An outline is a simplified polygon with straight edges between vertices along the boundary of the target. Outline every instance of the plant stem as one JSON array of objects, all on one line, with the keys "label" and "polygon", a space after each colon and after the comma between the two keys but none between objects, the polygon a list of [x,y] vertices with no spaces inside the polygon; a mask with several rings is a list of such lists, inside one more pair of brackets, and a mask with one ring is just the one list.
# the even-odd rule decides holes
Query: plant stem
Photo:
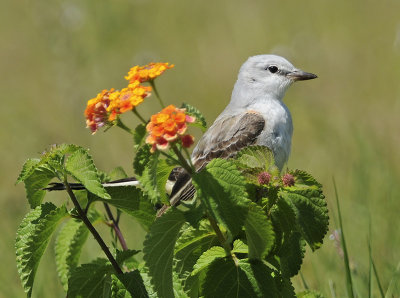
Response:
[{"label": "plant stem", "polygon": [[172,148],[174,152],[177,156],[180,162],[180,164],[189,174],[193,174],[193,168],[188,164],[186,160],[178,149],[175,145],[176,144],[172,144],[171,147]]},{"label": "plant stem", "polygon": [[159,150],[160,153],[166,157],[174,161],[175,163],[180,164],[180,162],[176,159],[168,154],[161,150]]},{"label": "plant stem", "polygon": [[109,206],[107,203],[103,203],[104,206],[107,214],[109,218],[112,222],[113,224],[112,226],[117,236],[123,250],[127,250],[128,248],[125,240],[117,222],[114,218]]},{"label": "plant stem", "polygon": [[183,147],[183,149],[186,154],[189,161],[189,163],[192,169],[194,169],[194,166],[191,159],[191,154],[190,156],[189,152],[186,147]]},{"label": "plant stem", "polygon": [[134,134],[133,130],[132,130],[124,124],[120,118],[118,116],[117,121],[117,123],[116,121],[118,127],[122,128],[124,130],[133,135]]},{"label": "plant stem", "polygon": [[113,256],[105,243],[97,231],[89,220],[86,215],[82,209],[71,188],[65,176],[64,180],[64,184],[66,188],[66,190],[72,201],[81,219],[85,224],[104,252],[114,268],[117,274],[123,274],[123,273]]},{"label": "plant stem", "polygon": [[149,81],[152,88],[153,89],[157,99],[158,99],[159,102],[162,108],[166,107],[165,106],[161,98],[162,97],[160,97],[155,85],[154,80],[151,80]]},{"label": "plant stem", "polygon": [[142,123],[146,125],[147,123],[147,121],[141,116],[137,110],[137,108],[135,108],[132,110],[135,115],[140,119]]},{"label": "plant stem", "polygon": [[208,215],[207,216],[207,217],[219,240],[221,244],[226,252],[227,256],[232,256],[232,254],[231,250],[229,246],[226,242],[226,240],[219,227],[217,223],[214,218]]}]

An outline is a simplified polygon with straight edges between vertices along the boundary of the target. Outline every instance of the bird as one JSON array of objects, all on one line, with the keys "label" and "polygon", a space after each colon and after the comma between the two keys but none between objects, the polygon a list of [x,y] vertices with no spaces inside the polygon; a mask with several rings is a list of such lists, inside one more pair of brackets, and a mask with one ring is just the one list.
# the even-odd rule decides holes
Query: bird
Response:
[{"label": "bird", "polygon": [[[281,170],[287,162],[291,151],[291,144],[293,132],[293,125],[291,113],[283,101],[284,96],[289,87],[296,81],[310,80],[317,78],[315,74],[303,71],[297,68],[286,59],[278,55],[264,54],[249,57],[240,68],[237,79],[233,89],[230,101],[226,107],[203,135],[193,150],[191,157],[192,164],[197,172],[201,171],[213,158],[231,159],[243,148],[253,145],[265,146],[272,151],[276,166]],[[180,201],[189,199],[194,196],[195,190],[191,182],[190,174],[182,168],[174,168],[166,185],[170,185],[170,206],[178,205]],[[107,183],[106,187],[125,185],[140,185],[134,177],[122,180]],[[63,185],[55,183],[47,190],[63,189]],[[157,213],[160,217],[169,206],[164,205]],[[81,185],[77,184],[71,186],[78,188],[82,189]]]},{"label": "bird", "polygon": [[[271,150],[274,156],[275,164],[281,171],[288,160],[291,150],[291,143],[293,132],[293,124],[290,111],[283,101],[283,97],[288,89],[294,82],[318,78],[315,74],[303,71],[295,67],[285,58],[275,55],[257,55],[251,57],[241,66],[238,77],[233,89],[230,102],[200,139],[193,151],[191,158],[196,171],[201,171],[213,158],[222,158],[226,159],[234,157],[241,149],[253,145],[265,146]],[[170,206],[176,205],[181,201],[190,199],[194,196],[195,190],[192,184],[190,175],[183,169],[179,169],[179,173],[174,175],[176,180],[172,188],[170,199]],[[164,205],[159,211],[158,215],[162,214],[169,206]]]}]

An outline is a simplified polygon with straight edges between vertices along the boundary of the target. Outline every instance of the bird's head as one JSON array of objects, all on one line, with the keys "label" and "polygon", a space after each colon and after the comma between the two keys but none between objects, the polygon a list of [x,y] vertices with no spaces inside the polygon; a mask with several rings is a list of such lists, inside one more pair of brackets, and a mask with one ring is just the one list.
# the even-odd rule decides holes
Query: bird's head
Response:
[{"label": "bird's head", "polygon": [[296,68],[288,61],[284,58],[276,55],[257,55],[249,58],[241,67],[238,77],[238,81],[241,85],[259,92],[270,94],[278,99],[282,99],[286,91],[291,84],[296,81],[313,79],[318,77],[315,74],[309,73]]}]

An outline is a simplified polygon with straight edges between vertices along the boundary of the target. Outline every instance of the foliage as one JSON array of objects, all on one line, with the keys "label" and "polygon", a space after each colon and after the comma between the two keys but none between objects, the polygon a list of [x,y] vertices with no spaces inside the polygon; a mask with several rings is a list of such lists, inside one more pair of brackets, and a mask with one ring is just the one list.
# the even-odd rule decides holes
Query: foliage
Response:
[{"label": "foliage", "polygon": [[[144,123],[131,130],[123,124],[118,113],[114,124],[132,135],[136,155],[133,165],[136,179],[135,184],[101,184],[115,177],[125,177],[124,169],[118,168],[110,173],[101,173],[96,167],[87,149],[74,145],[61,145],[53,147],[38,159],[30,159],[25,163],[17,182],[25,182],[28,201],[32,209],[23,220],[17,233],[16,245],[18,270],[27,295],[31,297],[35,275],[42,255],[53,234],[57,234],[55,242],[56,265],[61,284],[69,297],[296,297],[290,278],[299,273],[307,244],[313,250],[320,248],[328,227],[328,212],[321,185],[308,173],[298,170],[281,173],[274,164],[273,153],[265,147],[251,146],[240,151],[235,158],[227,160],[215,158],[198,173],[190,162],[185,139],[186,123],[206,129],[205,119],[195,107],[186,104],[174,115],[182,120],[168,123],[166,113],[156,115],[150,127],[152,142],[158,142],[156,146],[149,147]],[[178,166],[189,174],[195,191],[189,200],[171,207],[166,187],[167,181]],[[143,263],[136,258],[138,243],[131,250],[127,247],[123,234],[118,225],[121,214],[134,217],[148,233],[143,244]],[[80,261],[80,253],[90,232],[108,258],[99,258],[83,265]],[[47,190],[65,189],[74,208],[67,204],[58,207],[51,203],[42,203]],[[110,227],[113,238],[111,251],[93,225],[99,223],[105,223]],[[157,122],[163,122],[163,137],[167,138],[168,146],[161,146],[162,139],[157,139]],[[163,204],[166,211],[160,216],[156,217],[156,207]],[[101,106],[95,105],[89,119],[94,119]],[[74,191],[77,182],[82,184],[86,192]],[[95,208],[99,203],[104,205],[106,213],[102,214]],[[312,292],[303,292],[298,297],[312,297]],[[66,220],[61,229],[56,229],[61,220]],[[48,185],[54,178],[60,181]],[[134,110],[139,119],[146,121]],[[105,93],[100,100],[106,102]]]}]

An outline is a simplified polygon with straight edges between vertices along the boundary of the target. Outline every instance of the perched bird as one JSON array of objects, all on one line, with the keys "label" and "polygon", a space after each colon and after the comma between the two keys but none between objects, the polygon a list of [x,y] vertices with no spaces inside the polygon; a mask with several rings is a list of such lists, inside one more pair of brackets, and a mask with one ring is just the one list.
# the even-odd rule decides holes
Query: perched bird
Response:
[{"label": "perched bird", "polygon": [[[282,100],[288,87],[296,81],[313,79],[318,77],[314,74],[305,72],[295,67],[283,57],[272,55],[257,55],[250,58],[242,65],[228,105],[202,137],[192,153],[192,161],[197,172],[202,169],[214,158],[232,158],[243,148],[252,145],[266,146],[273,152],[276,166],[281,170],[288,159],[291,149],[291,143],[293,128],[291,115],[287,107]],[[195,190],[191,182],[190,176],[186,171],[181,170],[174,185],[170,198],[171,205],[176,205],[179,201],[190,199],[194,194]],[[159,213],[160,214],[168,207],[164,206]]]},{"label": "perched bird", "polygon": [[[282,100],[288,87],[296,81],[307,80],[317,78],[315,74],[305,72],[293,66],[289,61],[282,57],[274,55],[258,55],[249,58],[241,67],[232,94],[230,102],[227,106],[201,138],[192,153],[192,162],[195,167],[196,171],[200,171],[214,158],[230,158],[235,156],[237,152],[246,147],[252,145],[266,146],[273,152],[276,166],[281,170],[288,159],[291,149],[291,143],[293,128],[291,115],[287,107]],[[193,197],[195,190],[192,184],[190,175],[183,168],[175,168],[170,176],[174,183],[170,197],[170,205],[176,205],[182,200],[186,200]],[[108,183],[106,187],[125,185],[138,185],[139,181],[131,181],[127,180]],[[63,185],[53,184],[48,190],[62,189]],[[157,214],[162,214],[169,206],[163,206]],[[77,188],[82,187],[77,184],[72,186]]]}]

